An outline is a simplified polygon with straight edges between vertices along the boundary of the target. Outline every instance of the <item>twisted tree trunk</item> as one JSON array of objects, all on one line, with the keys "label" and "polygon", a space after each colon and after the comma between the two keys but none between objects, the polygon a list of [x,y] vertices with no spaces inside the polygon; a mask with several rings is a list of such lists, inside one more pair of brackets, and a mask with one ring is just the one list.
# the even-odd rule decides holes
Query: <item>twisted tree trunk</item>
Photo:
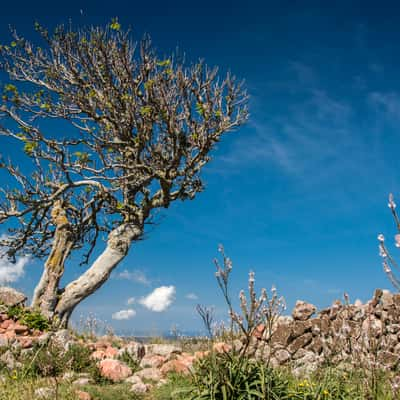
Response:
[{"label": "twisted tree trunk", "polygon": [[105,250],[81,276],[61,290],[59,284],[64,272],[65,262],[71,251],[73,245],[72,228],[61,202],[56,202],[52,211],[52,217],[56,228],[51,252],[45,264],[44,270],[40,280],[35,289],[31,306],[39,309],[43,315],[57,323],[61,327],[66,327],[73,311],[78,304],[104,284],[108,279],[112,271],[127,254],[133,241],[139,238],[143,231],[142,227],[127,223],[120,226],[110,232]]},{"label": "twisted tree trunk", "polygon": [[54,206],[51,215],[56,228],[51,252],[45,264],[44,270],[41,279],[34,292],[32,303],[32,307],[39,308],[44,315],[50,319],[54,316],[54,311],[58,301],[59,291],[59,284],[60,280],[63,275],[65,262],[70,253],[73,244],[72,235],[72,230],[65,211],[60,201],[57,201]]},{"label": "twisted tree trunk", "polygon": [[100,256],[95,261],[90,268],[77,279],[66,286],[60,297],[55,309],[55,315],[58,317],[60,326],[66,327],[71,314],[77,305],[99,288],[107,281],[111,273],[114,269],[127,254],[133,241],[139,238],[143,231],[142,227],[138,227],[132,224],[127,224],[122,225],[110,232],[106,248]]}]

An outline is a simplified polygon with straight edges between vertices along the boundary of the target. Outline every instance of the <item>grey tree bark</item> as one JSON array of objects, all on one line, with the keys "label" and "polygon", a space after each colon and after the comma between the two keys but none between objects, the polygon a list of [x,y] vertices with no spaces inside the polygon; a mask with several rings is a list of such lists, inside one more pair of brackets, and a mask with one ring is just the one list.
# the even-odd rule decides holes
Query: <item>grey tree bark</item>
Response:
[{"label": "grey tree bark", "polygon": [[109,235],[106,249],[102,253],[95,261],[90,268],[77,279],[66,286],[55,308],[55,315],[58,317],[60,326],[65,327],[68,323],[69,317],[77,305],[99,288],[107,281],[111,273],[127,254],[133,241],[141,236],[143,229],[132,224],[124,224],[112,231]]}]

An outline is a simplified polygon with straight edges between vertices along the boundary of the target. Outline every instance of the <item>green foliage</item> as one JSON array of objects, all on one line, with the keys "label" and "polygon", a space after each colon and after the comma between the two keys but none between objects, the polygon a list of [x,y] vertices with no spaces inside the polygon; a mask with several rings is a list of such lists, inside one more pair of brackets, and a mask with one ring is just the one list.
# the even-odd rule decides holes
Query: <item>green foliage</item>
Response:
[{"label": "green foliage", "polygon": [[123,351],[118,357],[119,360],[124,362],[125,363],[130,367],[133,372],[133,373],[139,370],[140,368],[140,363],[128,353],[129,352]]},{"label": "green foliage", "polygon": [[22,358],[24,369],[24,376],[35,377],[55,377],[59,376],[67,370],[67,360],[65,351],[59,346],[54,343],[50,342],[45,345],[41,345],[37,344],[32,348],[32,352]]},{"label": "green foliage", "polygon": [[140,113],[144,116],[148,116],[151,115],[152,109],[152,107],[150,106],[145,106],[140,109]]},{"label": "green foliage", "polygon": [[154,83],[154,80],[150,79],[144,83],[144,87],[146,90],[150,90]]},{"label": "green foliage", "polygon": [[85,165],[91,163],[92,161],[90,158],[90,154],[86,152],[82,152],[78,151],[73,154],[76,156],[79,163]]},{"label": "green foliage", "polygon": [[38,146],[39,145],[35,142],[26,141],[24,147],[24,151],[28,156],[32,155],[35,150]]},{"label": "green foliage", "polygon": [[130,385],[124,384],[113,384],[115,385],[99,386],[90,385],[84,387],[84,390],[88,392],[91,396],[93,400],[138,400],[144,398],[140,395],[135,394],[130,391]]},{"label": "green foliage", "polygon": [[65,358],[70,369],[76,373],[93,372],[93,369],[96,365],[95,361],[91,357],[91,350],[86,346],[78,344],[72,344],[68,349],[65,354]]},{"label": "green foliage", "polygon": [[203,106],[201,103],[196,103],[196,110],[198,113],[199,114],[202,116],[204,115],[204,111]]},{"label": "green foliage", "polygon": [[120,23],[119,23],[117,18],[113,18],[111,23],[110,25],[110,29],[111,29],[115,31],[118,31],[122,28],[121,27]]},{"label": "green foliage", "polygon": [[22,376],[34,378],[43,377],[56,377],[60,376],[66,372],[84,373],[88,373],[93,381],[97,383],[109,383],[109,381],[101,376],[99,369],[95,360],[91,358],[91,352],[89,348],[83,345],[77,344],[73,344],[66,350],[60,345],[50,340],[47,344],[36,344],[28,354],[23,355],[20,359],[22,363]]},{"label": "green foliage", "polygon": [[165,67],[170,65],[171,63],[172,62],[168,59],[164,59],[166,60],[158,61],[157,64],[158,66]]},{"label": "green foliage", "polygon": [[27,326],[30,329],[34,329],[42,331],[46,331],[50,329],[50,325],[48,319],[41,314],[38,310],[31,310],[27,308],[20,306],[13,306],[9,307],[7,312],[8,316],[16,320],[19,320],[20,323]]},{"label": "green foliage", "polygon": [[193,376],[193,385],[189,391],[192,400],[223,400],[234,399],[239,400],[284,399],[288,398],[290,392],[289,387],[289,381],[281,374],[262,363],[249,358],[232,353],[216,353],[212,352],[209,356],[200,360],[195,364]]},{"label": "green foliage", "polygon": [[11,84],[6,84],[4,87],[4,91],[6,92],[10,92],[17,93],[17,89],[15,85]]}]

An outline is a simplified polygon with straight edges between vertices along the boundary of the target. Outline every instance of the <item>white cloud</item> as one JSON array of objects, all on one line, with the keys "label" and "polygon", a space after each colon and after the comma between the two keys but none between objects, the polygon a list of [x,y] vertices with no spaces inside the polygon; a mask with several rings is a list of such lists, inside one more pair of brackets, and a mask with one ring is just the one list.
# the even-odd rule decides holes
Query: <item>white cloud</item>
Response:
[{"label": "white cloud", "polygon": [[130,280],[134,282],[142,284],[148,286],[151,282],[149,278],[148,278],[144,272],[140,270],[136,270],[130,271],[126,269],[119,273],[118,273],[116,277],[120,279]]},{"label": "white cloud", "polygon": [[152,311],[159,312],[165,311],[172,303],[174,301],[175,297],[176,290],[174,286],[162,286],[155,289],[147,296],[143,298],[138,301],[145,307]]},{"label": "white cloud", "polygon": [[112,314],[112,319],[117,320],[128,320],[132,318],[136,315],[136,311],[132,309],[129,309],[125,310],[121,310]]},{"label": "white cloud", "polygon": [[128,304],[126,305],[131,305],[135,303],[135,299],[134,297],[130,297],[131,298],[128,298],[126,303]]},{"label": "white cloud", "polygon": [[188,293],[185,297],[190,300],[197,300],[198,298],[198,296],[194,293]]},{"label": "white cloud", "polygon": [[16,281],[24,275],[24,271],[25,267],[29,261],[29,257],[22,257],[18,259],[16,263],[12,263],[5,258],[0,258],[0,284],[4,284],[11,283]]}]

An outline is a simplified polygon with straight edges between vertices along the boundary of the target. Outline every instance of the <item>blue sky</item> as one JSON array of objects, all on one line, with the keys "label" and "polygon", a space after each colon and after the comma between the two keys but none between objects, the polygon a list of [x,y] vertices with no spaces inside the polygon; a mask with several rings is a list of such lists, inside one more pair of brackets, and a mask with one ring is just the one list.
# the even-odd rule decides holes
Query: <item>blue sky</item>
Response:
[{"label": "blue sky", "polygon": [[[168,54],[178,46],[192,59],[204,58],[208,64],[220,66],[223,72],[230,68],[237,77],[245,78],[251,98],[249,123],[238,131],[226,136],[214,153],[214,159],[204,171],[206,190],[192,202],[177,203],[163,213],[163,220],[146,234],[146,240],[136,244],[108,283],[78,308],[74,318],[93,312],[101,319],[110,321],[120,332],[154,333],[167,330],[176,323],[182,330],[196,330],[202,327],[194,309],[196,303],[215,305],[219,316],[226,317],[225,310],[215,282],[212,260],[217,254],[217,244],[223,243],[234,264],[232,291],[235,297],[240,289],[247,286],[247,271],[255,270],[258,287],[275,285],[287,301],[289,310],[297,299],[307,300],[323,308],[347,291],[352,299],[368,300],[375,287],[391,288],[381,269],[376,237],[381,232],[389,237],[396,232],[386,203],[389,191],[400,197],[400,173],[398,167],[398,151],[400,143],[400,84],[399,77],[400,51],[399,10],[394,2],[337,2],[329,7],[320,7],[321,2],[254,2],[118,2],[62,2],[58,7],[38,1],[30,4],[2,5],[0,41],[8,41],[7,25],[11,24],[28,37],[32,37],[34,19],[49,27],[58,23],[105,24],[117,15],[123,26],[131,25],[138,38],[148,31],[161,54]],[[175,286],[176,298],[164,312],[153,312],[137,302],[159,286]],[[31,263],[26,267],[25,275],[13,285],[31,293],[40,273],[40,264]],[[137,314],[128,320],[111,320],[112,313],[133,308]],[[72,258],[66,280],[78,276],[81,271]],[[19,156],[8,142],[5,148],[15,157]],[[130,297],[137,299],[133,304],[126,305]],[[187,294],[196,294],[198,299],[187,298]]]}]

